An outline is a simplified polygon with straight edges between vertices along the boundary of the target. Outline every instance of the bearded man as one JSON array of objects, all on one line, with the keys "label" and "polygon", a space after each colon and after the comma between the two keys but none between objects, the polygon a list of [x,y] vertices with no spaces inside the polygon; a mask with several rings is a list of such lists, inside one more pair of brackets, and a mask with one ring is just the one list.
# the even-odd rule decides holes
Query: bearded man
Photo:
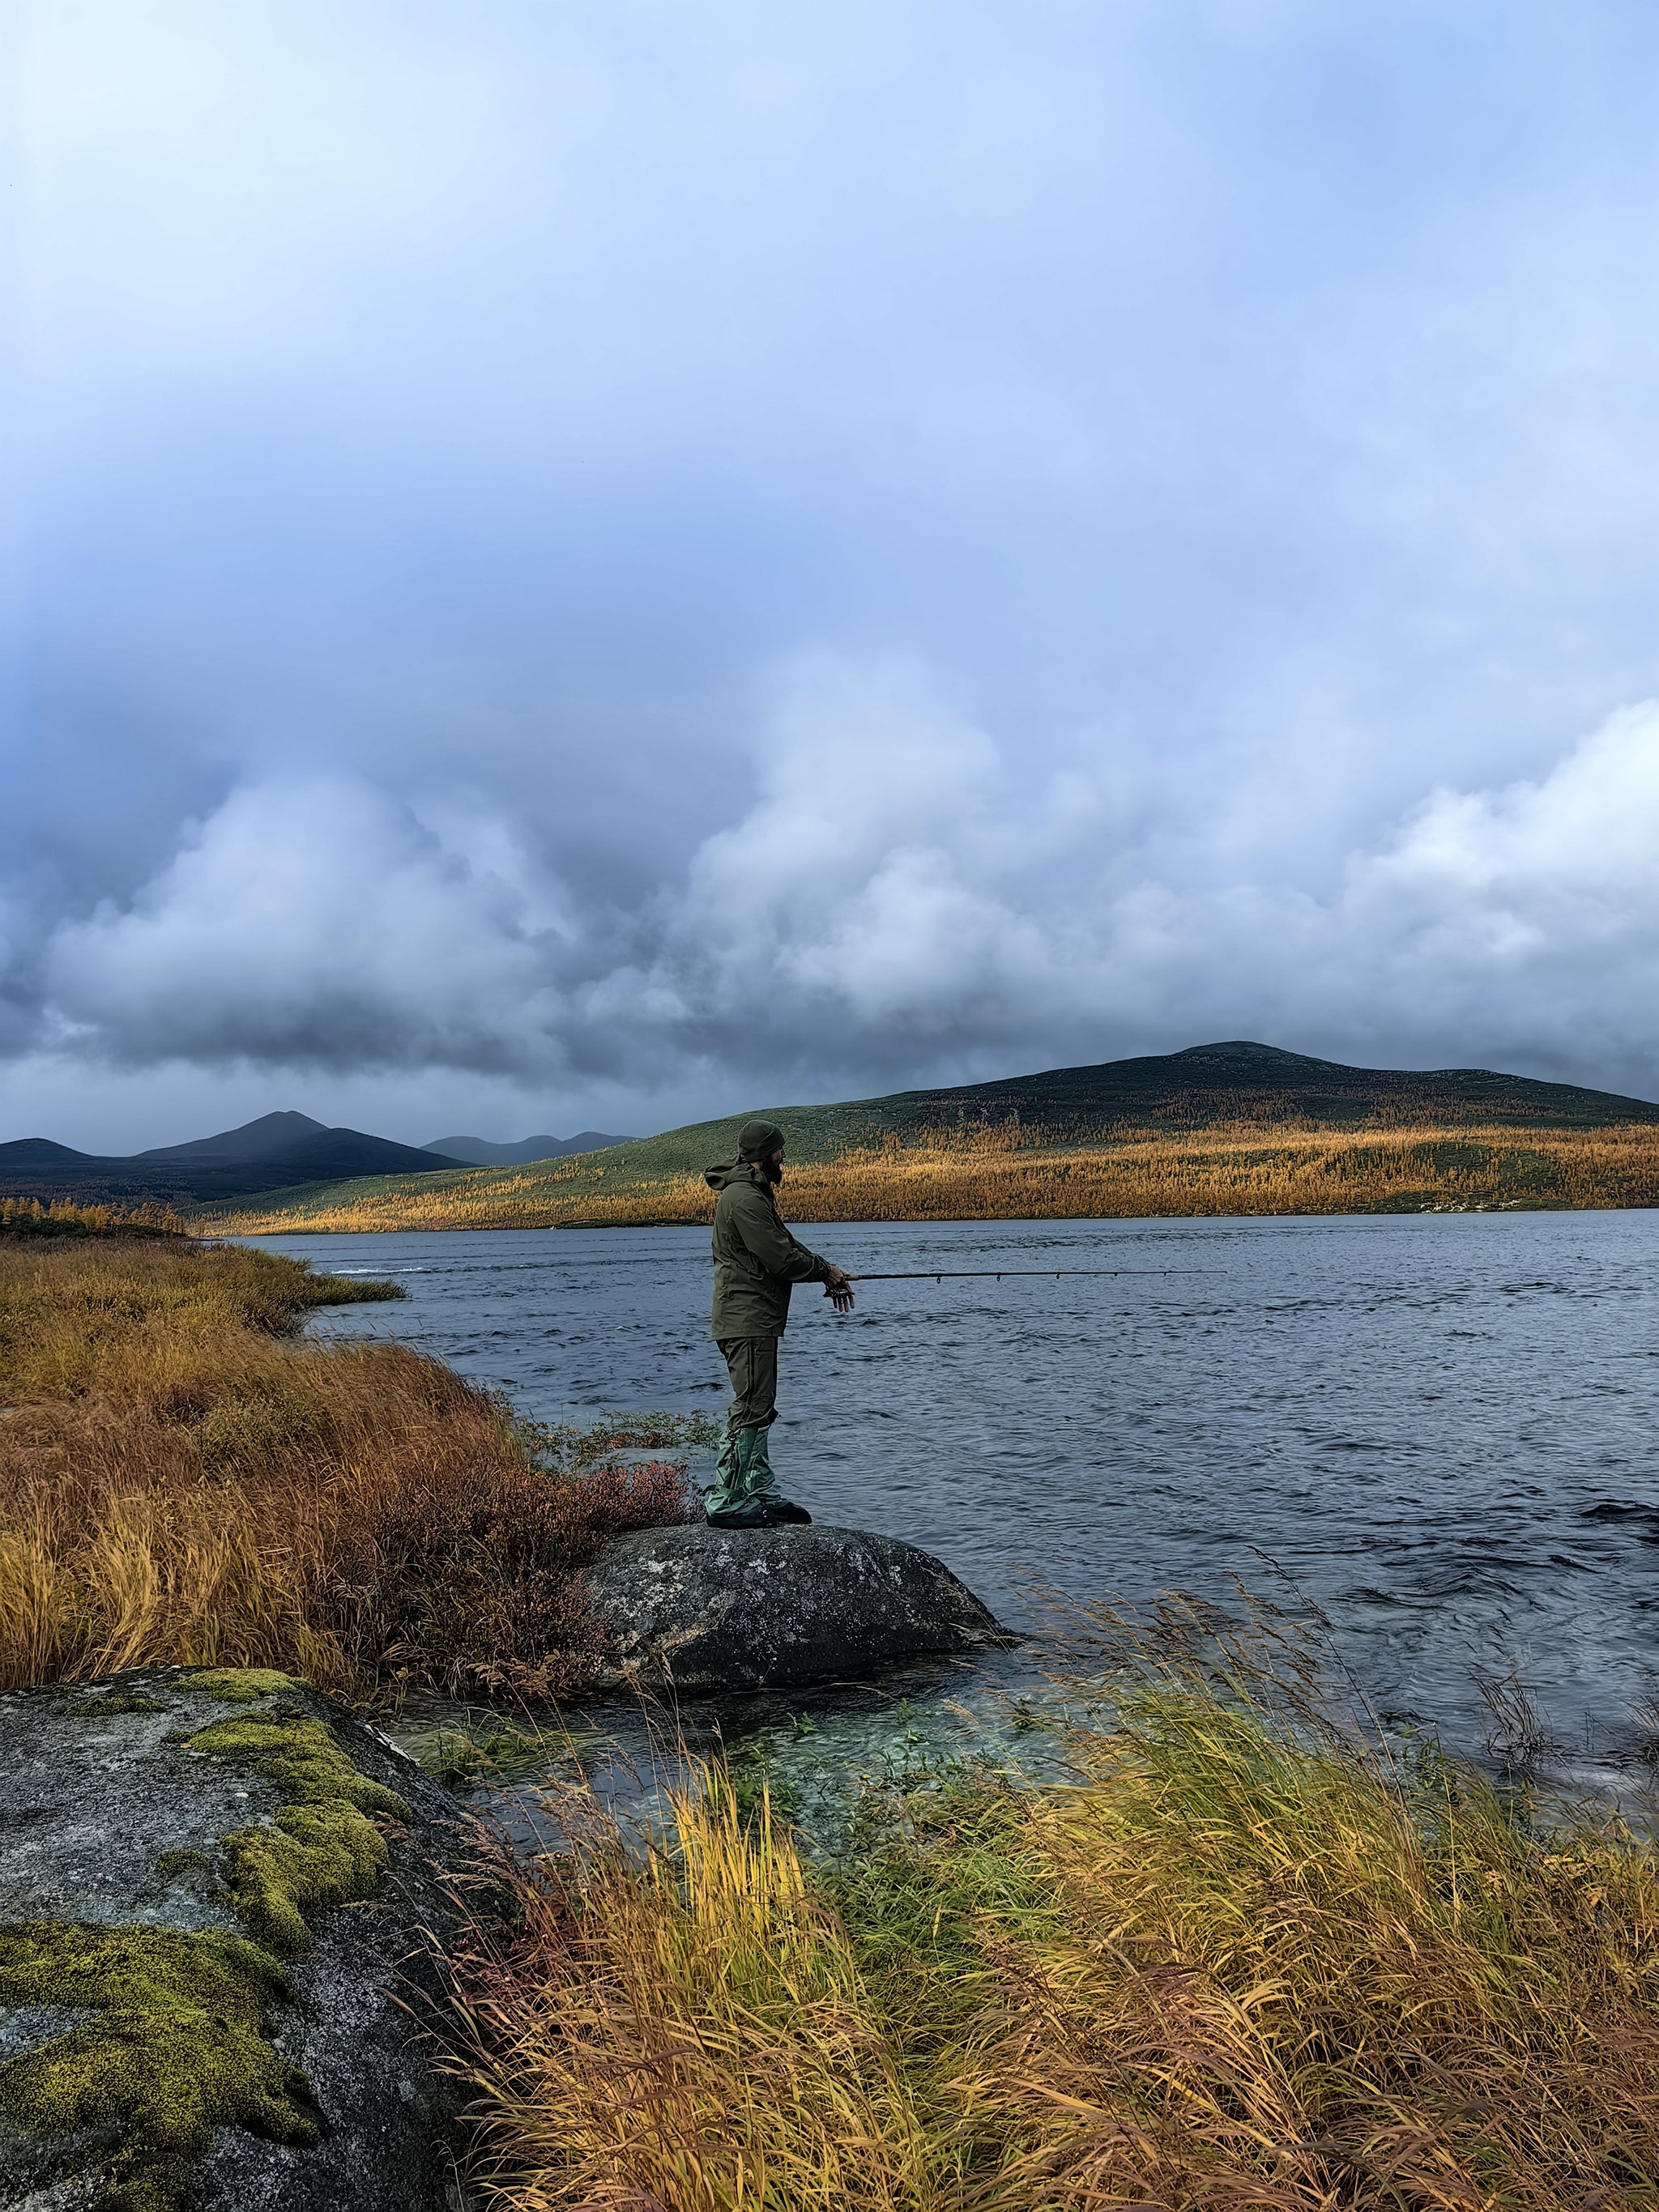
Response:
[{"label": "bearded man", "polygon": [[799,1281],[824,1283],[838,1314],[854,1309],[853,1286],[843,1271],[795,1239],[781,1218],[775,1194],[783,1178],[784,1135],[775,1126],[755,1120],[740,1129],[737,1163],[708,1169],[705,1180],[719,1193],[713,1231],[714,1282],[710,1332],[727,1364],[734,1395],[706,1506],[708,1522],[720,1528],[745,1528],[810,1522],[811,1514],[778,1492],[769,1460],[769,1431],[776,1419],[779,1341],[787,1324],[792,1285]]}]

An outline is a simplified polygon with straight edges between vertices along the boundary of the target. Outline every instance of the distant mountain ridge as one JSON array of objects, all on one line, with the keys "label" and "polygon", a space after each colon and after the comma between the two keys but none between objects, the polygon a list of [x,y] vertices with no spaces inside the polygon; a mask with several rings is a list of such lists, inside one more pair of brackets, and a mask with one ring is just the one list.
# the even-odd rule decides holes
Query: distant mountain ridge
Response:
[{"label": "distant mountain ridge", "polygon": [[330,1129],[294,1111],[273,1113],[230,1132],[123,1158],[90,1156],[40,1137],[0,1144],[0,1194],[131,1204],[152,1199],[193,1209],[270,1196],[279,1211],[292,1202],[299,1215],[346,1187],[420,1177],[408,1189],[453,1189],[459,1200],[489,1169],[559,1163],[580,1152],[614,1152],[616,1158],[593,1170],[612,1191],[666,1175],[694,1173],[734,1153],[737,1128],[757,1111],[779,1126],[798,1164],[936,1130],[1019,1123],[1060,1146],[1126,1135],[1188,1133],[1217,1125],[1341,1129],[1394,1127],[1587,1129],[1659,1124],[1659,1103],[1474,1067],[1411,1072],[1360,1068],[1239,1039],[1186,1049],[996,1080],[823,1105],[753,1109],[639,1140],[585,1132],[568,1140],[535,1137],[506,1146],[462,1138],[439,1140],[484,1156],[410,1146],[345,1128]]},{"label": "distant mountain ridge", "polygon": [[[1464,1131],[1515,1131],[1514,1149],[1525,1150],[1522,1133],[1659,1126],[1659,1103],[1478,1068],[1412,1071],[1364,1069],[1239,1039],[1185,1049],[1004,1079],[814,1106],[771,1107],[744,1103],[729,1115],[606,1148],[602,1156],[526,1164],[507,1176],[497,1163],[419,1178],[367,1177],[276,1194],[268,1204],[227,1217],[239,1230],[264,1231],[313,1222],[333,1228],[547,1227],[581,1219],[591,1208],[624,1206],[660,1206],[663,1219],[701,1218],[702,1170],[733,1158],[741,1123],[757,1115],[779,1126],[795,1167],[870,1152],[876,1180],[888,1145],[1018,1125],[1040,1148],[1060,1153],[1242,1128],[1249,1143],[1274,1142],[1274,1131],[1413,1132],[1455,1141],[1439,1149],[1459,1158],[1484,1147],[1462,1142]],[[688,1177],[696,1185],[694,1210],[675,1185]],[[1437,1165],[1423,1170],[1431,1197],[1441,1188]]]},{"label": "distant mountain ridge", "polygon": [[1049,1132],[1056,1143],[1096,1141],[1112,1135],[1175,1133],[1233,1123],[1349,1129],[1376,1121],[1449,1127],[1478,1124],[1537,1128],[1600,1127],[1659,1123],[1659,1103],[1483,1069],[1401,1071],[1353,1067],[1251,1041],[1237,1040],[981,1083],[915,1091],[826,1105],[750,1108],[724,1120],[693,1124],[629,1144],[623,1158],[630,1174],[693,1172],[732,1155],[738,1127],[755,1113],[783,1129],[790,1155],[799,1162],[829,1160],[853,1146],[880,1146],[890,1133],[908,1139],[925,1130],[1018,1122]]},{"label": "distant mountain ridge", "polygon": [[416,1148],[349,1128],[333,1128],[291,1109],[272,1112],[228,1132],[126,1156],[92,1156],[40,1137],[0,1144],[0,1194],[109,1203],[219,1204],[270,1192],[344,1179],[432,1173],[468,1166],[518,1164],[612,1147],[629,1140],[591,1130],[566,1140],[544,1135],[501,1146],[478,1138],[456,1138]]},{"label": "distant mountain ridge", "polygon": [[297,1111],[275,1111],[231,1131],[172,1146],[152,1148],[132,1157],[137,1160],[147,1162],[226,1162],[280,1158],[295,1145],[318,1135],[331,1133],[323,1124]]},{"label": "distant mountain ridge", "polygon": [[1356,1067],[1243,1039],[988,1083],[904,1093],[868,1103],[871,1108],[901,1109],[901,1119],[925,1121],[978,1106],[993,1120],[1017,1108],[1022,1115],[1048,1122],[1076,1121],[1093,1128],[1116,1120],[1166,1127],[1188,1127],[1233,1120],[1301,1119],[1322,1126],[1349,1127],[1380,1115],[1420,1115],[1426,1121],[1508,1122],[1519,1126],[1597,1127],[1659,1122],[1659,1104],[1605,1091],[1477,1068],[1406,1071]]},{"label": "distant mountain ridge", "polygon": [[587,1130],[565,1140],[548,1135],[533,1136],[514,1143],[498,1143],[468,1136],[441,1138],[422,1148],[426,1152],[476,1165],[526,1164],[548,1158],[607,1149],[635,1141],[629,1138]]},{"label": "distant mountain ridge", "polygon": [[347,1128],[330,1128],[296,1111],[279,1111],[214,1136],[130,1156],[92,1156],[38,1137],[0,1144],[0,1194],[88,1203],[195,1205],[215,1203],[314,1183],[366,1176],[393,1176],[464,1166],[470,1164]]}]

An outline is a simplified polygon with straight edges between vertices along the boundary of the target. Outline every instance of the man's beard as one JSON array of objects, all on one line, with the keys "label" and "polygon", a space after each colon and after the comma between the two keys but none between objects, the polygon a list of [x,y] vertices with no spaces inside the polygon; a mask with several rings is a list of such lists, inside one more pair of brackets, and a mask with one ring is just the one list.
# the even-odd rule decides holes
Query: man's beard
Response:
[{"label": "man's beard", "polygon": [[757,1164],[767,1180],[775,1187],[781,1185],[784,1177],[784,1170],[782,1162],[764,1160]]}]

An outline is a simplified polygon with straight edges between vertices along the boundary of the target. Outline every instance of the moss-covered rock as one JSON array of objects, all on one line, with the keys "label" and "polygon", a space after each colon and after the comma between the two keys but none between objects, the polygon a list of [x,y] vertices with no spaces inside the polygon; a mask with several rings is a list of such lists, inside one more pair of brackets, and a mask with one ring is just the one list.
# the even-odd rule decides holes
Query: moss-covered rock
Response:
[{"label": "moss-covered rock", "polygon": [[412,1816],[405,1799],[362,1773],[346,1757],[326,1725],[291,1705],[270,1715],[222,1720],[181,1739],[185,1748],[203,1756],[245,1763],[276,1784],[290,1802],[265,1826],[234,1831],[223,1838],[230,1892],[240,1916],[254,1936],[281,1954],[294,1955],[312,1948],[311,1921],[331,1907],[374,1894],[390,1863],[386,1841],[368,1816],[375,1812],[407,1824]]},{"label": "moss-covered rock", "polygon": [[213,1860],[207,1852],[191,1849],[166,1850],[157,1855],[155,1862],[157,1872],[168,1880],[176,1880],[182,1876],[210,1870]]},{"label": "moss-covered rock", "polygon": [[124,2138],[103,2174],[106,2203],[172,2208],[190,2199],[189,2163],[209,2149],[214,2127],[237,2125],[278,2142],[310,2146],[318,2140],[318,2124],[305,2074],[280,2054],[268,2037],[267,2016],[276,2001],[295,1996],[282,1967],[255,1943],[215,1929],[191,1935],[155,1927],[99,1928],[41,1921],[0,1928],[0,2004],[67,2008],[90,2014],[82,2023],[0,2068],[0,2108],[35,2133],[65,2132],[114,2124]]},{"label": "moss-covered rock", "polygon": [[138,1669],[105,1686],[65,1686],[0,1697],[0,2202],[176,2212],[445,2212],[455,2090],[431,2075],[400,2002],[410,1978],[436,1997],[436,1966],[421,1964],[421,1931],[444,1920],[430,1862],[456,1865],[449,1796],[366,1724],[272,1669]]},{"label": "moss-covered rock", "polygon": [[112,1691],[102,1694],[82,1699],[70,1709],[74,1718],[82,1721],[94,1721],[126,1715],[160,1713],[168,1710],[162,1703],[140,1691]]}]

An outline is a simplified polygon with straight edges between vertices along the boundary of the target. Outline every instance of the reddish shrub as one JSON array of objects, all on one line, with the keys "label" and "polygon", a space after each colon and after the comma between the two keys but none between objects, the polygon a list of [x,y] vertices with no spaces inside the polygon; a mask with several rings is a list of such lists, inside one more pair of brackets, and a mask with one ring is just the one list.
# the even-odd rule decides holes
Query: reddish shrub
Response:
[{"label": "reddish shrub", "polygon": [[604,1628],[592,1611],[580,1573],[614,1534],[688,1518],[692,1503],[685,1470],[668,1462],[598,1469],[576,1478],[554,1474],[493,1454],[456,1466],[402,1470],[397,1485],[337,1534],[323,1593],[329,1624],[358,1677],[411,1679],[457,1693],[466,1688],[545,1698],[590,1674],[606,1647]]}]

